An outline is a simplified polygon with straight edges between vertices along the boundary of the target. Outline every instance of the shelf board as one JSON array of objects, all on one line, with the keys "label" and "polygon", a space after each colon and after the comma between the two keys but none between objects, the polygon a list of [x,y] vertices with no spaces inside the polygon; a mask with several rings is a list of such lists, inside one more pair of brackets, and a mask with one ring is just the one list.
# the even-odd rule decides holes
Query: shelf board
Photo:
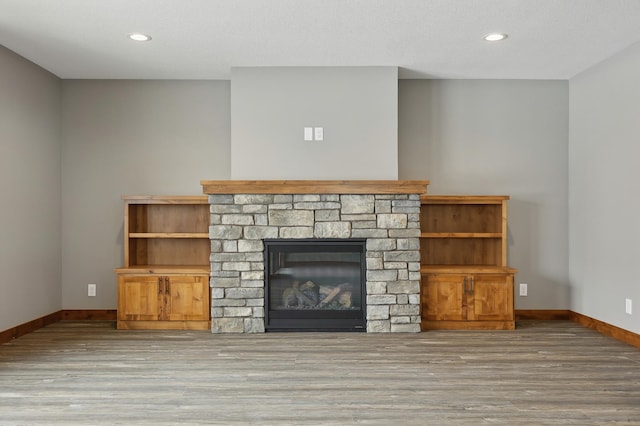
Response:
[{"label": "shelf board", "polygon": [[421,204],[452,204],[456,205],[467,204],[477,204],[481,205],[492,204],[501,204],[505,201],[510,199],[510,196],[498,195],[490,195],[486,196],[476,195],[478,196],[470,195],[421,195]]},{"label": "shelf board", "polygon": [[428,180],[201,180],[203,192],[207,194],[423,194],[427,193]]},{"label": "shelf board", "polygon": [[210,274],[210,265],[130,265],[132,266],[119,268],[115,269],[115,272],[119,274],[163,274],[167,275],[172,274]]},{"label": "shelf board", "polygon": [[127,204],[200,204],[208,204],[208,197],[205,195],[190,195],[174,196],[152,195],[123,195],[122,198]]},{"label": "shelf board", "polygon": [[188,238],[203,239],[209,239],[209,233],[207,232],[204,233],[196,232],[191,233],[187,232],[133,232],[129,234],[129,238],[146,238],[150,239],[159,238],[167,238],[184,239]]},{"label": "shelf board", "polygon": [[419,236],[422,238],[502,238],[502,233],[498,232],[491,233],[483,232],[482,233],[476,232],[424,232]]},{"label": "shelf board", "polygon": [[420,271],[422,273],[517,273],[517,269],[493,265],[426,265],[422,264]]}]

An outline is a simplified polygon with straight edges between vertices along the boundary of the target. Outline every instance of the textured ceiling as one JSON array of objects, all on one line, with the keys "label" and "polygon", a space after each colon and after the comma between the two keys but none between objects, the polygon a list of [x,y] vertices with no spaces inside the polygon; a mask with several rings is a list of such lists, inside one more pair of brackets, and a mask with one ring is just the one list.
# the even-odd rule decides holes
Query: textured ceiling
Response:
[{"label": "textured ceiling", "polygon": [[[232,66],[399,66],[401,78],[567,79],[640,40],[640,0],[55,0],[0,0],[0,43],[62,78],[99,79],[229,79]],[[507,32],[509,39],[491,44],[481,39],[483,35],[492,31]],[[144,32],[154,37],[151,42],[135,43],[126,38],[130,32]]]}]

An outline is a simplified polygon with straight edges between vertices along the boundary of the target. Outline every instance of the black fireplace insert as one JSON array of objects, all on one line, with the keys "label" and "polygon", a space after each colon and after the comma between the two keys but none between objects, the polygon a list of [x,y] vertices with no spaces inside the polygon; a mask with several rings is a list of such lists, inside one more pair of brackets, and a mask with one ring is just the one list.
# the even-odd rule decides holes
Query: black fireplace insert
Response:
[{"label": "black fireplace insert", "polygon": [[366,331],[366,270],[365,251],[366,239],[275,239],[264,241],[265,247],[265,331]]}]

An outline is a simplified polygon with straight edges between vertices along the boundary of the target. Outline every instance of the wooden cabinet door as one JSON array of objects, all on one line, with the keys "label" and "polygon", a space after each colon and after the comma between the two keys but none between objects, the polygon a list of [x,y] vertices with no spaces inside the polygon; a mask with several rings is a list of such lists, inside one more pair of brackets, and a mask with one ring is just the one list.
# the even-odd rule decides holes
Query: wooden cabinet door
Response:
[{"label": "wooden cabinet door", "polygon": [[208,277],[204,276],[173,276],[168,278],[166,290],[166,320],[208,320],[210,307],[209,302],[209,288]]},{"label": "wooden cabinet door", "polygon": [[474,275],[472,278],[472,287],[468,297],[468,320],[491,321],[514,321],[513,282],[514,278],[512,274],[498,274],[492,275],[488,274],[486,275]]},{"label": "wooden cabinet door", "polygon": [[467,307],[465,297],[465,275],[447,274],[424,274],[422,277],[422,288],[421,297],[422,319],[428,321],[440,321],[444,320],[457,321],[467,320]]},{"label": "wooden cabinet door", "polygon": [[162,318],[163,314],[163,288],[160,284],[162,278],[155,276],[120,276],[118,279],[118,320],[158,320]]}]

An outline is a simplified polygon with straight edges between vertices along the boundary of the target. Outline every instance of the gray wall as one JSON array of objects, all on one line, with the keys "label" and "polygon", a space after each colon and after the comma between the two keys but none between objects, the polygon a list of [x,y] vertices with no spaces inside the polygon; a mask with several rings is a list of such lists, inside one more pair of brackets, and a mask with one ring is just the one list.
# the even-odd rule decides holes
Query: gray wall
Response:
[{"label": "gray wall", "polygon": [[515,283],[529,283],[528,297],[515,296],[516,309],[568,309],[570,297],[568,285],[568,178],[567,173],[568,151],[568,83],[564,81],[489,80],[400,80],[399,88],[399,178],[404,179],[430,179],[429,194],[481,194],[510,195],[508,264],[519,270]]},{"label": "gray wall", "polygon": [[[231,174],[232,179],[398,179],[397,148],[397,67],[257,67],[232,69],[231,96],[232,143]],[[304,142],[303,127],[324,127],[324,141]]]},{"label": "gray wall", "polygon": [[[401,80],[398,84],[398,179],[431,179],[431,194],[510,194],[509,264],[520,270],[516,281],[529,283],[529,297],[515,297],[518,309],[571,309],[635,332],[640,332],[636,315],[624,315],[624,298],[632,298],[640,312],[639,284],[630,268],[638,257],[639,223],[636,218],[639,146],[637,142],[640,90],[635,77],[640,74],[640,45],[636,45],[568,82],[538,81]],[[230,81],[61,81],[6,49],[0,47],[0,186],[4,202],[0,214],[0,331],[61,309],[113,309],[116,305],[114,268],[122,265],[122,194],[200,194],[199,180],[231,178],[231,103]],[[98,283],[98,297],[86,297],[86,284]],[[314,122],[308,125],[323,125],[329,139],[333,128]],[[301,123],[296,123],[294,132],[301,138]]]},{"label": "gray wall", "polygon": [[[640,42],[624,51],[570,80],[570,168],[570,279],[572,287],[571,310],[640,334],[640,280],[636,266],[640,258],[640,199],[638,195],[640,185]],[[634,302],[633,315],[625,314],[625,301],[628,297]]]},{"label": "gray wall", "polygon": [[27,60],[0,46],[0,193],[2,197],[0,212],[0,331],[57,311],[61,308],[60,263],[61,232],[60,137],[60,80]]},{"label": "gray wall", "polygon": [[[130,81],[68,80],[63,82],[62,123],[63,138],[62,151],[62,202],[63,210],[62,233],[62,293],[64,309],[112,309],[116,307],[116,289],[113,269],[123,265],[123,211],[121,195],[202,194],[200,179],[229,179],[230,103],[229,81]],[[87,283],[97,283],[97,297],[87,297]]]}]

